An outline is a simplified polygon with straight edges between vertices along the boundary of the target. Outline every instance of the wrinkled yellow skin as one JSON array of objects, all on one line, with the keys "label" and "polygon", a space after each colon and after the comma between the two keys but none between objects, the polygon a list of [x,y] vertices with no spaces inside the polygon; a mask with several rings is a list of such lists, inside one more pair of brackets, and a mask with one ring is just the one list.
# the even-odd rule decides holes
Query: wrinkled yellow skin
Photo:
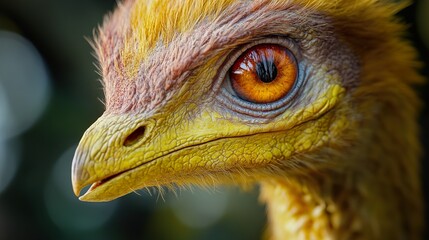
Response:
[{"label": "wrinkled yellow skin", "polygon": [[[321,92],[317,101],[300,109],[288,110],[274,121],[262,125],[258,124],[243,124],[239,119],[233,120],[234,116],[226,116],[222,113],[217,113],[211,108],[210,103],[206,105],[193,104],[204,94],[187,87],[197,86],[195,82],[190,81],[178,96],[165,110],[148,119],[132,116],[103,115],[87,131],[81,141],[78,151],[88,152],[94,161],[90,163],[91,167],[86,168],[91,178],[85,185],[104,178],[114,173],[135,169],[114,179],[117,183],[98,187],[96,192],[80,197],[84,201],[107,201],[141,188],[151,186],[167,185],[173,182],[180,185],[203,181],[199,176],[210,176],[206,184],[219,183],[228,183],[233,179],[238,182],[250,182],[260,177],[254,175],[251,180],[242,170],[258,171],[268,164],[293,155],[300,152],[308,152],[324,143],[326,138],[323,134],[331,124],[332,113],[325,116],[320,121],[312,122],[335,106],[344,93],[344,88],[336,84],[332,84],[325,92]],[[111,132],[120,131],[121,135],[127,136],[138,125],[145,125],[147,128],[144,140],[137,145],[130,147],[122,147],[122,141],[118,140],[105,145],[106,129]],[[202,75],[195,76],[194,80],[215,75],[216,71],[203,68]],[[343,128],[347,125],[347,119],[336,119],[336,127]],[[271,175],[270,170],[256,174],[262,177]],[[176,102],[189,102],[191,103],[177,107]],[[100,152],[104,154],[103,158],[99,157]]]},{"label": "wrinkled yellow skin", "polygon": [[[261,200],[267,203],[269,225],[266,237],[274,239],[420,239],[422,217],[418,159],[420,152],[417,136],[416,118],[419,101],[409,85],[422,81],[415,70],[415,51],[400,39],[397,33],[403,31],[402,25],[391,22],[390,18],[400,7],[373,1],[340,1],[302,0],[292,2],[326,14],[333,19],[337,31],[348,31],[347,22],[357,18],[372,22],[343,37],[360,61],[361,75],[355,90],[347,89],[340,75],[329,71],[330,65],[321,65],[313,75],[321,79],[300,94],[312,100],[300,102],[269,121],[243,121],[240,117],[213,104],[212,81],[225,57],[225,52],[220,52],[197,70],[163,107],[152,115],[133,113],[118,114],[107,111],[86,131],[78,147],[73,165],[75,170],[72,176],[74,190],[77,196],[84,186],[114,176],[81,196],[83,201],[109,201],[138,189],[155,186],[233,184],[246,185],[256,183],[261,184]],[[200,14],[188,14],[194,11],[212,17],[236,1],[211,1],[214,5],[201,5],[184,0],[183,9],[174,17],[182,20],[163,26],[159,24],[167,18],[169,11],[160,1],[151,1],[158,13],[153,16],[146,2],[140,1],[132,11],[130,25],[137,30],[127,36],[127,42],[121,56],[129,77],[138,75],[136,66],[148,57],[160,35],[167,45],[177,32],[186,32],[194,26],[193,21],[200,19]],[[143,137],[130,146],[124,146],[124,140],[139,126],[146,126]],[[368,9],[367,14],[357,13],[359,9]],[[382,40],[366,41],[368,36]],[[389,64],[396,67],[390,69],[384,67]],[[279,4],[285,1],[272,1]]]}]

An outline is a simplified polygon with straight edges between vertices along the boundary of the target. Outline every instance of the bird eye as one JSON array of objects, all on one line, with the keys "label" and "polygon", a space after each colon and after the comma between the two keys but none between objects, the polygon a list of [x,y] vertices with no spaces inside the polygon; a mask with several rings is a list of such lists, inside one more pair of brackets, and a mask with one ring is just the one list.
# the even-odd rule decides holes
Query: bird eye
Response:
[{"label": "bird eye", "polygon": [[292,39],[286,36],[268,36],[252,41],[247,44],[239,46],[226,57],[218,73],[213,86],[214,92],[217,93],[216,100],[224,107],[237,113],[253,117],[253,121],[257,118],[262,121],[274,118],[295,104],[295,100],[303,90],[302,86],[306,81],[308,68],[305,59],[301,53],[301,49],[297,43]]},{"label": "bird eye", "polygon": [[237,96],[244,100],[255,103],[271,103],[279,100],[285,97],[291,90],[297,78],[298,73],[298,69],[296,61],[293,55],[286,47],[275,44],[262,44],[251,47],[247,50],[234,62],[229,71],[229,76],[232,87]]}]

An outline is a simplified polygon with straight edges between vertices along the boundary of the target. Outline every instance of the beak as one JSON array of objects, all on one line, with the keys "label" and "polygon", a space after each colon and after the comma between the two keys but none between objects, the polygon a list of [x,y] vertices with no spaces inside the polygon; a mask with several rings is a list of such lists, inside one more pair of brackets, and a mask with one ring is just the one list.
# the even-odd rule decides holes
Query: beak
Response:
[{"label": "beak", "polygon": [[72,185],[74,194],[78,197],[80,196],[80,193],[83,188],[91,183],[90,177],[88,173],[83,166],[85,166],[88,161],[88,156],[85,152],[81,150],[81,145],[79,145],[79,146],[76,150],[73,160],[72,165]]},{"label": "beak", "polygon": [[[103,115],[85,132],[76,150],[72,164],[71,177],[74,194],[82,200],[92,200],[90,199],[85,199],[88,194],[94,192],[94,190],[102,187],[107,182],[128,170],[132,169],[132,162],[122,162],[121,160],[128,150],[132,150],[134,145],[142,142],[147,134],[146,129],[144,125],[139,125],[135,118],[128,116],[121,116]],[[82,196],[80,196],[81,190],[90,184],[91,186],[88,191]],[[94,198],[93,200],[99,200]]]}]

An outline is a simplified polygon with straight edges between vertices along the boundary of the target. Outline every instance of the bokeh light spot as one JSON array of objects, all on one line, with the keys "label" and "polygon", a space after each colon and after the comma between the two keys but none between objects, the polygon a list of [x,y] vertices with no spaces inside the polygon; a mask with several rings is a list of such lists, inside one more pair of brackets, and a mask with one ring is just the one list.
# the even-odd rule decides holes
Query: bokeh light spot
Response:
[{"label": "bokeh light spot", "polygon": [[169,199],[168,202],[170,202],[172,210],[180,221],[190,227],[195,228],[205,228],[210,226],[214,224],[222,218],[225,214],[226,209],[228,204],[229,196],[228,192],[221,192],[211,193],[206,190],[197,188],[192,191],[187,191],[181,192],[177,199]]},{"label": "bokeh light spot", "polygon": [[0,138],[0,194],[5,190],[12,180],[16,173],[19,161],[19,154],[20,150],[19,148],[19,144],[13,141],[7,141]]},{"label": "bokeh light spot", "polygon": [[118,201],[116,201],[105,203],[89,203],[79,201],[73,193],[71,183],[71,176],[70,167],[76,146],[73,146],[64,153],[57,162],[52,170],[50,180],[46,183],[45,194],[45,204],[52,221],[61,229],[67,232],[86,231],[95,230],[105,225],[113,215],[117,207]]},{"label": "bokeh light spot", "polygon": [[41,115],[47,104],[50,91],[49,76],[42,58],[34,46],[28,40],[17,34],[0,30],[0,128],[0,138],[8,138],[18,135],[30,127]]}]

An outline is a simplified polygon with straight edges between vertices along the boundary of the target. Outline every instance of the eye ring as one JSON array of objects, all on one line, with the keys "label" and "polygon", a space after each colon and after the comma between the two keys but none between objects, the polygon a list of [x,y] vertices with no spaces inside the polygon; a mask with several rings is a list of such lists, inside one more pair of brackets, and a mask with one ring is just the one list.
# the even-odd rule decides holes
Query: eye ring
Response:
[{"label": "eye ring", "polygon": [[[218,81],[215,82],[214,89],[220,89],[216,98],[222,105],[236,112],[256,117],[269,118],[274,117],[284,112],[299,91],[305,77],[305,71],[304,66],[301,62],[302,56],[296,43],[291,38],[275,36],[258,40],[246,45],[233,52],[228,56],[221,69],[218,75]],[[281,98],[275,101],[267,103],[256,103],[242,99],[237,95],[232,87],[229,77],[229,71],[231,67],[242,54],[253,47],[263,44],[275,44],[285,48],[293,55],[296,65],[297,71],[295,81],[290,90]]]}]

